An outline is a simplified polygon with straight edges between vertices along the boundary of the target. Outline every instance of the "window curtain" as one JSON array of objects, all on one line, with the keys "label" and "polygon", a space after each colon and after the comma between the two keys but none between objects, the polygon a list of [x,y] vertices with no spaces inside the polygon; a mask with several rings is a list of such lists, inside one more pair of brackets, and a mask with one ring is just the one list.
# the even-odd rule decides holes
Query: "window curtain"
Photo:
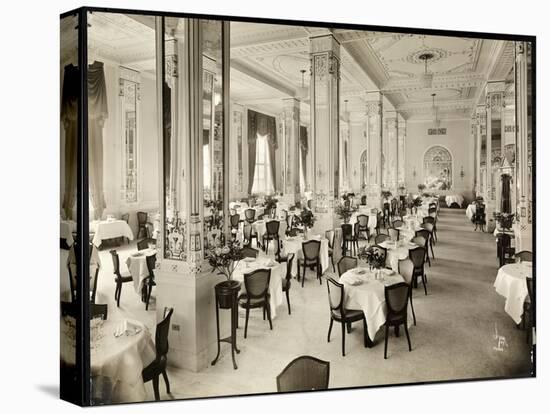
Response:
[{"label": "window curtain", "polygon": [[308,151],[308,134],[307,127],[303,126],[300,126],[300,153],[301,157],[302,171],[301,171],[305,184],[306,176],[306,163]]},{"label": "window curtain", "polygon": [[108,117],[107,100],[103,63],[96,61],[88,67],[88,140],[89,162],[89,182],[90,198],[94,212],[94,219],[100,219],[106,206],[103,188],[103,128],[105,119]]},{"label": "window curtain", "polygon": [[270,166],[272,182],[275,189],[276,175],[276,151],[278,147],[277,136],[277,126],[275,117],[272,117],[252,110],[248,110],[248,148],[249,152],[248,156],[249,162],[249,174],[248,193],[251,194],[254,180],[254,175],[256,164],[256,147],[257,135],[267,136],[268,148],[269,148]]}]

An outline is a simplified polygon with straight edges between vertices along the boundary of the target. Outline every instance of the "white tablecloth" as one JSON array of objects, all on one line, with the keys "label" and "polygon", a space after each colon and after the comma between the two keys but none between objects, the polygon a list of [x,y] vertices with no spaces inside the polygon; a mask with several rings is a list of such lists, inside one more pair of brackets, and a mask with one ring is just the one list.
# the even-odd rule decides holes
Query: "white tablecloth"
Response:
[{"label": "white tablecloth", "polygon": [[[303,258],[302,243],[304,242],[304,238],[301,236],[297,236],[292,238],[286,238],[282,239],[283,249],[282,248],[283,255],[293,254],[294,252],[295,256],[292,266],[292,274],[297,276],[298,270],[298,259]],[[324,273],[328,268],[330,261],[328,251],[328,239],[324,238],[321,238],[321,243],[319,255],[320,255],[320,261],[322,273]]]},{"label": "white tablecloth", "polygon": [[387,249],[386,265],[391,267],[393,271],[398,272],[398,268],[399,260],[405,259],[409,257],[409,250],[418,247],[417,245],[412,243],[406,242],[401,242],[397,245],[390,244],[386,241],[383,242],[379,245]]},{"label": "white tablecloth", "polygon": [[68,246],[71,247],[74,242],[72,232],[77,230],[76,229],[76,222],[75,222],[71,220],[61,220],[60,223],[60,239],[65,239]]},{"label": "white tablecloth", "polygon": [[349,223],[353,226],[354,226],[358,219],[356,218],[360,215],[367,215],[368,217],[368,225],[369,231],[371,235],[374,234],[376,228],[377,222],[377,217],[376,213],[372,213],[369,209],[362,209],[361,211],[357,211],[351,215]]},{"label": "white tablecloth", "polygon": [[273,259],[261,255],[255,261],[247,262],[245,258],[239,262],[233,273],[233,279],[237,281],[241,282],[241,292],[246,292],[244,281],[244,275],[258,269],[271,269],[271,273],[269,289],[270,299],[271,317],[275,318],[277,314],[277,307],[283,303],[282,281],[286,276],[286,264],[274,262],[276,266],[270,267],[268,265]]},{"label": "white tablecloth", "polygon": [[[368,269],[364,268],[355,268],[346,272],[341,276],[339,281],[344,285],[344,294],[345,296],[344,305],[346,309],[355,310],[362,310],[365,316],[367,323],[369,338],[373,340],[379,328],[385,324],[387,311],[385,301],[384,287],[405,281],[399,274],[394,274],[390,276],[384,276],[384,281],[379,280],[375,280],[374,273]],[[360,275],[356,272],[364,270],[366,274]],[[352,285],[358,280],[362,282],[357,285]]]},{"label": "white tablecloth", "polygon": [[[245,211],[249,208],[247,207],[241,207],[240,209],[236,209],[236,213],[239,214],[240,218],[240,220],[244,221],[246,219],[245,216]],[[257,220],[259,216],[264,214],[264,207],[256,207],[252,208],[256,211],[255,215],[255,219]]]},{"label": "white tablecloth", "polygon": [[524,302],[528,295],[526,280],[527,277],[532,277],[532,267],[524,262],[504,265],[499,270],[494,285],[496,292],[505,297],[505,312],[509,314],[517,325],[520,323],[522,318]]},{"label": "white tablecloth", "polygon": [[466,209],[466,211],[465,213],[469,220],[472,220],[475,214],[476,210],[476,205],[474,204],[469,204]]},{"label": "white tablecloth", "polygon": [[146,257],[151,256],[156,254],[156,249],[146,249],[133,254],[128,257],[126,263],[133,280],[134,288],[137,293],[141,293],[144,279],[149,276],[149,272],[147,266]]},{"label": "white tablecloth", "polygon": [[454,194],[452,195],[448,195],[445,197],[445,201],[448,207],[449,207],[453,204],[451,203],[456,203],[460,206],[462,206],[464,199],[462,195],[458,194]]},{"label": "white tablecloth", "polygon": [[121,220],[114,220],[112,221],[97,221],[90,223],[90,229],[95,231],[95,235],[93,239],[93,244],[98,247],[100,246],[103,240],[122,237],[125,237],[133,241],[134,236],[130,227],[125,221]]}]

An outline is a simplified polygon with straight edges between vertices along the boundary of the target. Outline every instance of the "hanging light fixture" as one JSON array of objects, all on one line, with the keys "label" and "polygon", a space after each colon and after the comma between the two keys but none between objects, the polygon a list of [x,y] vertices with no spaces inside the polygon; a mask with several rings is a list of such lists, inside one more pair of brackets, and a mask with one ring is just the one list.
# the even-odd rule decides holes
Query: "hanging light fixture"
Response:
[{"label": "hanging light fixture", "polygon": [[306,70],[302,69],[301,71],[300,69],[301,75],[301,87],[298,87],[296,91],[296,97],[301,100],[304,101],[309,99],[309,88],[305,86],[305,78],[304,78]]},{"label": "hanging light fixture", "polygon": [[349,117],[348,106],[348,99],[344,100],[345,107],[344,108],[343,119],[345,122],[349,122],[350,116]]},{"label": "hanging light fixture", "polygon": [[434,93],[431,94],[432,98],[432,116],[433,122],[435,127],[439,127],[440,123],[440,121],[438,118],[438,113],[437,108],[435,105],[435,98],[436,94]]},{"label": "hanging light fixture", "polygon": [[423,74],[418,75],[418,79],[419,81],[420,87],[424,89],[433,87],[432,86],[433,80],[433,73],[428,73],[428,62],[429,60],[434,58],[434,55],[431,53],[424,53],[420,55],[419,54],[418,59],[423,60],[424,62],[425,69]]}]

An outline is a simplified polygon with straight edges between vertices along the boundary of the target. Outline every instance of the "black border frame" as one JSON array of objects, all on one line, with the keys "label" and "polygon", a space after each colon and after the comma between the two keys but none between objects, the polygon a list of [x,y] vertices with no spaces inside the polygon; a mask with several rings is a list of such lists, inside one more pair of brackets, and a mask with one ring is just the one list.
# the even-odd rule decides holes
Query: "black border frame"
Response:
[{"label": "black border frame", "polygon": [[[536,236],[537,205],[536,200],[536,144],[537,134],[536,125],[537,115],[536,94],[537,56],[536,36],[515,34],[433,29],[424,29],[408,27],[344,23],[237,16],[115,8],[83,6],[60,14],[61,19],[67,16],[78,14],[79,48],[78,53],[81,83],[80,88],[78,129],[80,136],[78,142],[77,183],[77,226],[78,236],[81,241],[81,247],[78,252],[77,272],[80,276],[77,281],[78,292],[89,292],[89,250],[88,161],[88,129],[87,106],[87,67],[87,12],[97,12],[131,14],[150,16],[161,16],[164,28],[164,17],[207,19],[235,22],[258,23],[345,29],[413,34],[531,42],[531,68],[532,90],[531,100],[532,116],[532,223],[533,269],[535,305],[533,320],[536,327],[536,275],[537,271]],[[85,295],[85,301],[76,299],[81,317],[77,324],[77,369],[81,376],[79,385],[81,389],[81,401],[76,403],[83,406],[91,406],[89,377],[90,369],[89,325],[89,298]],[[335,388],[326,391],[336,391],[407,386],[463,383],[493,380],[512,380],[536,377],[536,341],[532,347],[532,375],[520,376],[487,377],[445,380],[423,381]],[[200,397],[175,400],[177,401],[248,397],[253,396],[267,396],[283,394],[292,394],[297,392],[280,393],[274,392],[256,393]],[[136,404],[136,402],[125,402],[109,405],[119,405]],[[163,50],[162,58],[163,64],[165,59]],[[147,403],[156,401],[146,401],[138,403]],[[76,297],[82,298],[83,294]]]}]

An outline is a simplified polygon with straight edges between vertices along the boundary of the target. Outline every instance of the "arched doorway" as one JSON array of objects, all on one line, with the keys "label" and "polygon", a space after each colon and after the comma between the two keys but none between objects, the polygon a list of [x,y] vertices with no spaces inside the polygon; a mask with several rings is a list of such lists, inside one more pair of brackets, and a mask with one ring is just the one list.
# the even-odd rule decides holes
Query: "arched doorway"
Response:
[{"label": "arched doorway", "polygon": [[366,188],[368,181],[368,157],[367,150],[364,150],[361,156],[360,161],[360,180],[361,187],[362,189]]}]

